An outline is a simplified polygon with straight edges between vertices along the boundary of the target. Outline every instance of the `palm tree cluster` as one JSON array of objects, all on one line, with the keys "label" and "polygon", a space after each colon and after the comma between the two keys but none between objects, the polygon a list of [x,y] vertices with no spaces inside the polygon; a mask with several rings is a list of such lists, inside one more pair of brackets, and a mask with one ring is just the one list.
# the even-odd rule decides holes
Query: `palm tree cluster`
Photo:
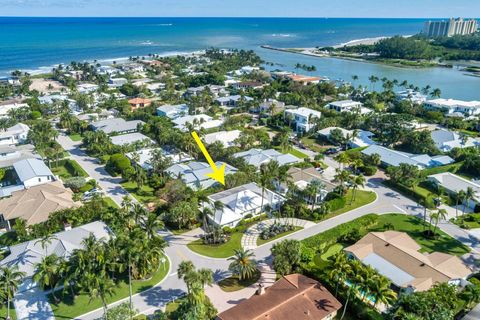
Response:
[{"label": "palm tree cluster", "polygon": [[[59,286],[63,286],[63,295],[69,290],[73,298],[79,292],[88,294],[91,300],[100,298],[106,312],[107,304],[107,297],[114,294],[116,284],[120,281],[128,281],[131,296],[132,292],[131,283],[132,279],[143,279],[147,278],[157,271],[163,261],[165,244],[165,240],[159,236],[157,232],[163,225],[160,219],[153,213],[149,213],[140,205],[136,204],[132,205],[126,204],[123,209],[119,211],[119,220],[123,221],[123,228],[116,228],[116,235],[108,239],[97,239],[92,234],[82,241],[83,248],[74,250],[68,260],[55,254],[47,255],[35,266],[34,280],[45,289],[53,289],[52,294],[56,301],[55,291]],[[45,249],[53,238],[48,236],[38,240]]]},{"label": "palm tree cluster", "polygon": [[178,309],[173,316],[174,319],[212,319],[216,316],[217,311],[208,298],[205,293],[205,287],[213,285],[213,272],[209,269],[199,269],[197,270],[191,261],[182,261],[179,266],[177,272],[178,278],[183,280],[186,284],[187,292],[186,297],[181,302]]},{"label": "palm tree cluster", "polygon": [[11,302],[18,288],[23,280],[25,273],[18,270],[18,266],[10,267],[6,266],[2,266],[0,269],[0,286],[1,290],[0,295],[1,299],[6,302],[7,310],[7,319],[10,319],[10,308]]},{"label": "palm tree cluster", "polygon": [[232,272],[234,276],[237,276],[240,281],[253,278],[258,269],[256,265],[256,261],[253,258],[254,254],[250,250],[246,250],[243,248],[239,249],[234,249],[235,254],[231,257],[226,260],[232,261],[229,266],[229,270]]},{"label": "palm tree cluster", "polygon": [[334,256],[330,267],[329,278],[335,285],[335,295],[337,295],[340,287],[342,287],[346,295],[343,312],[341,318],[342,320],[345,315],[348,305],[352,298],[358,298],[360,301],[369,303],[376,307],[380,304],[389,305],[396,300],[397,294],[391,288],[391,282],[385,277],[379,274],[372,267],[363,265],[360,261],[352,259],[348,259],[346,255],[342,252]]}]

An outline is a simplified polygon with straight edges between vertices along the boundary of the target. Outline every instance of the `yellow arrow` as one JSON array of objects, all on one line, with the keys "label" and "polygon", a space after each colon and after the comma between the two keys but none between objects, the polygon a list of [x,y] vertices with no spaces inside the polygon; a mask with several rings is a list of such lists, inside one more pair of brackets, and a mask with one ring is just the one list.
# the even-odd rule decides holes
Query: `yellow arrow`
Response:
[{"label": "yellow arrow", "polygon": [[225,175],[225,163],[219,168],[216,166],[204,145],[195,131],[192,131],[192,135],[197,144],[211,167],[213,171],[213,172],[206,175],[207,176],[219,182],[223,185],[225,185],[224,177]]}]

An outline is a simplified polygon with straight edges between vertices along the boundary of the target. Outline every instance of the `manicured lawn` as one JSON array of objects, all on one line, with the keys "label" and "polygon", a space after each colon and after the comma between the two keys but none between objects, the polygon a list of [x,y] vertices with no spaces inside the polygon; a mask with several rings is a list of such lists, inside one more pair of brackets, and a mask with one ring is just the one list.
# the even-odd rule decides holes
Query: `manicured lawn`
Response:
[{"label": "manicured lawn", "polygon": [[230,235],[230,239],[226,243],[215,245],[211,245],[203,244],[202,239],[198,239],[186,245],[189,249],[201,255],[216,258],[225,258],[229,257],[233,255],[235,249],[241,249],[241,239],[243,235],[243,232],[235,232]]},{"label": "manicured lawn", "polygon": [[470,229],[480,228],[480,213],[473,213],[465,214],[463,221],[462,220],[461,215],[462,217],[462,212],[459,208],[458,213],[459,218],[457,219],[452,219],[451,221],[457,225],[461,227],[467,226],[469,230]]},{"label": "manicured lawn", "polygon": [[113,199],[109,197],[104,197],[104,201],[105,205],[113,208],[119,208],[119,206],[115,203]]},{"label": "manicured lawn", "polygon": [[59,160],[57,164],[54,160],[51,163],[51,169],[54,174],[61,177],[62,179],[66,179],[77,176],[84,177],[88,177],[88,175],[84,170],[75,160],[68,159]]},{"label": "manicured lawn", "polygon": [[[3,303],[0,307],[0,319],[6,319],[7,315],[6,300],[4,305]],[[16,318],[16,315],[15,310],[13,305],[13,301],[11,301],[10,304],[10,318],[13,320],[17,319]]]},{"label": "manicured lawn", "polygon": [[130,193],[140,202],[145,203],[154,202],[157,198],[154,193],[154,189],[147,185],[144,185],[141,189],[141,194],[139,194],[137,188],[137,184],[134,182],[127,181],[120,184]]},{"label": "manicured lawn", "polygon": [[[86,313],[102,307],[100,299],[95,299],[90,302],[88,295],[84,294],[76,295],[74,302],[68,293],[65,293],[62,302],[56,304],[52,296],[49,294],[49,299],[56,319],[72,319]],[[134,294],[144,291],[153,287],[162,280],[163,280],[167,273],[169,268],[169,263],[167,258],[165,266],[160,266],[159,270],[148,280],[136,280],[132,281],[132,290]],[[110,303],[120,300],[129,296],[128,282],[121,281],[118,285],[113,296],[107,296],[107,302]],[[60,297],[61,299],[61,292],[59,292]]]},{"label": "manicured lawn", "polygon": [[355,200],[351,203],[352,194],[352,190],[348,190],[346,197],[346,205],[342,208],[331,212],[324,217],[324,220],[344,213],[360,207],[375,201],[376,197],[375,193],[371,191],[357,190]]},{"label": "manicured lawn", "polygon": [[301,152],[298,150],[292,148],[287,152],[290,153],[292,155],[301,159],[304,159],[309,157],[308,155],[302,152]]},{"label": "manicured lawn", "polygon": [[270,238],[265,240],[259,237],[258,236],[257,242],[257,246],[260,246],[271,241],[275,240],[288,235],[304,228],[296,226],[293,230],[282,233],[279,234],[274,237]]},{"label": "manicured lawn", "polygon": [[315,152],[321,153],[322,152],[326,149],[328,148],[323,146],[322,146],[319,144],[317,142],[314,138],[310,137],[303,137],[302,139],[301,137],[301,142],[310,149]]},{"label": "manicured lawn", "polygon": [[227,292],[232,292],[240,290],[250,286],[258,281],[261,275],[261,273],[260,272],[256,272],[254,276],[250,279],[245,279],[241,281],[235,276],[229,277],[218,282],[219,287],[224,291]]},{"label": "manicured lawn", "polygon": [[69,135],[70,139],[73,141],[80,141],[82,140],[82,136],[79,134],[71,134],[73,135]]},{"label": "manicured lawn", "polygon": [[320,243],[338,243],[338,239],[343,235],[357,228],[362,236],[369,232],[374,231],[382,232],[386,230],[386,224],[389,223],[393,225],[393,230],[404,232],[408,233],[421,247],[421,252],[430,252],[437,251],[460,256],[470,251],[470,249],[440,230],[436,231],[438,235],[435,239],[427,238],[423,235],[423,227],[424,225],[422,220],[410,215],[392,213],[392,214],[379,215],[371,214],[351,221],[306,239],[302,240],[307,246],[316,246]]},{"label": "manicured lawn", "polygon": [[341,243],[337,243],[327,248],[327,249],[323,254],[319,254],[315,256],[314,261],[316,265],[320,267],[328,263],[327,259],[341,251],[344,247]]},{"label": "manicured lawn", "polygon": [[456,173],[460,168],[463,164],[463,162],[457,162],[455,163],[437,167],[424,169],[423,172],[425,175],[426,176],[440,173],[449,172]]}]

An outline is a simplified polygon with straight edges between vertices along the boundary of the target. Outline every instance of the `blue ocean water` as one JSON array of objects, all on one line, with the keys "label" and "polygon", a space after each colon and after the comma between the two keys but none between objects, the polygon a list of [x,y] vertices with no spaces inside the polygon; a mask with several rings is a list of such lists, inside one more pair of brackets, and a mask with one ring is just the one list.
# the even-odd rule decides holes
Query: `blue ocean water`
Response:
[{"label": "blue ocean water", "polygon": [[297,62],[317,65],[317,74],[335,79],[350,80],[353,74],[359,75],[361,83],[367,84],[369,75],[374,74],[408,80],[420,86],[429,84],[433,87],[440,87],[448,96],[467,99],[480,98],[476,92],[480,86],[480,79],[467,76],[457,70],[438,69],[418,70],[396,68],[336,59],[321,59],[261,49],[261,44],[282,47],[311,47],[341,44],[353,40],[380,36],[405,35],[416,34],[423,28],[424,19],[375,19],[289,18],[42,18],[0,17],[0,75],[5,75],[15,69],[30,70],[73,61],[115,59],[152,53],[161,54],[189,52],[210,47],[254,49],[266,60],[272,62],[285,69],[292,69]]}]

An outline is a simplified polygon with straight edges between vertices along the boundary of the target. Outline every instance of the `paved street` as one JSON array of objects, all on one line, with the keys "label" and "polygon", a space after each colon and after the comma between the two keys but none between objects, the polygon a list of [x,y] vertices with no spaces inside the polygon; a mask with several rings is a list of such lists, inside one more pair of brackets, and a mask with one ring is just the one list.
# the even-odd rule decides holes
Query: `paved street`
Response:
[{"label": "paved street", "polygon": [[[191,260],[197,268],[211,268],[214,272],[214,280],[218,281],[230,275],[228,271],[229,261],[201,256],[189,250],[186,246],[188,242],[198,239],[202,229],[196,229],[182,235],[174,235],[168,232],[161,233],[170,244],[165,251],[170,261],[170,269],[166,278],[156,286],[133,297],[134,306],[140,313],[149,314],[163,307],[168,303],[185,292],[184,282],[178,279],[176,271],[180,262],[184,260]],[[413,201],[382,185],[384,176],[380,171],[376,176],[369,178],[366,189],[372,190],[377,194],[377,198],[373,203],[321,222],[277,240],[265,244],[252,250],[260,264],[264,266],[271,264],[270,250],[273,244],[286,238],[302,240],[352,220],[371,213],[382,214],[396,212],[422,217],[423,208]],[[124,195],[128,195],[127,191],[120,186],[121,179],[111,177],[105,170],[102,165],[98,164],[96,159],[85,154],[79,147],[80,143],[74,142],[62,134],[58,139],[61,146],[71,154],[71,158],[77,161],[92,178],[96,179],[109,197],[120,204]],[[441,229],[464,244],[472,248],[472,252],[463,257],[470,266],[475,266],[480,250],[479,240],[468,232],[447,221],[443,221],[438,225]],[[216,307],[223,310],[250,296],[254,290],[255,286],[227,295],[216,286],[205,290]],[[102,308],[94,311],[77,318],[89,320],[98,319],[102,314]],[[338,163],[328,157],[324,160],[330,167],[338,167]],[[109,306],[116,305],[129,299],[127,298]],[[261,276],[268,279],[268,271]]]},{"label": "paved street", "polygon": [[80,164],[80,165],[89,175],[91,177],[97,181],[108,197],[112,198],[119,206],[122,202],[122,198],[126,195],[130,196],[135,201],[136,201],[120,184],[123,178],[119,177],[112,177],[105,169],[103,165],[99,163],[97,159],[89,156],[80,148],[81,142],[74,142],[67,136],[61,133],[60,133],[57,140],[62,147],[69,153],[71,158]]}]

